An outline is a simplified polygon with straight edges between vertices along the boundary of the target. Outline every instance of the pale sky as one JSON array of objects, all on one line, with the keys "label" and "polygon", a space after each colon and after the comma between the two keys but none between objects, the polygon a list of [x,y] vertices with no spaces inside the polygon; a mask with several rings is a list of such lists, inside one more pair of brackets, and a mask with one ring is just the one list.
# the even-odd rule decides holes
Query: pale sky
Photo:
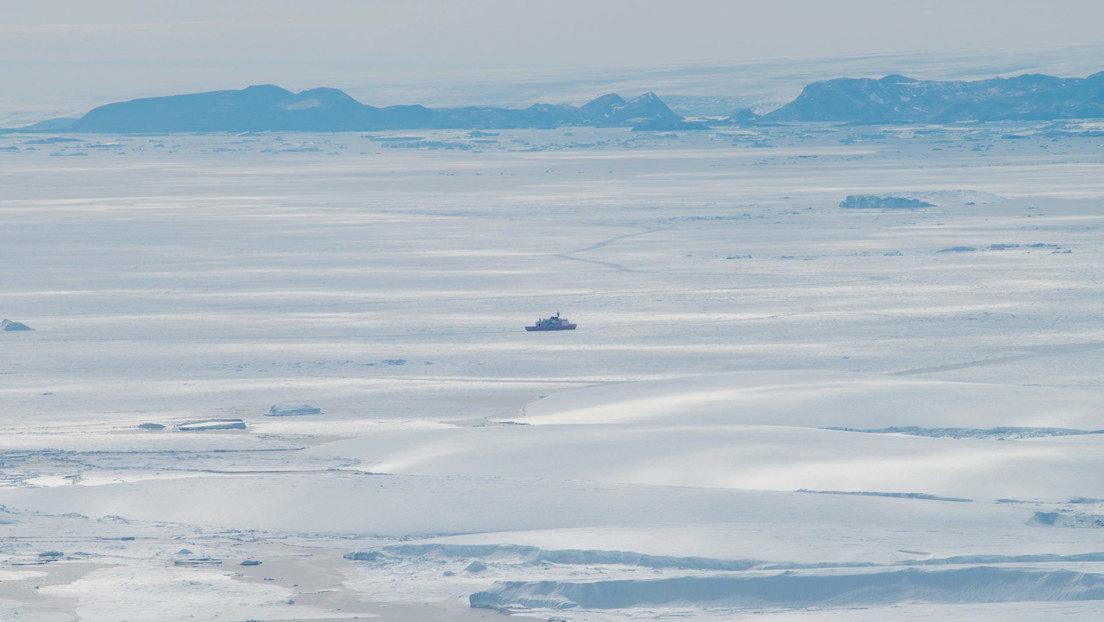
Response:
[{"label": "pale sky", "polygon": [[813,55],[843,55],[922,50],[1019,48],[1104,43],[1104,4],[1098,0],[820,0],[725,1],[719,0],[192,0],[3,0],[0,51],[2,59],[66,60],[70,59],[259,60],[302,59],[413,63],[512,64],[650,64],[702,62]]},{"label": "pale sky", "polygon": [[74,86],[87,98],[147,94],[176,89],[242,87],[252,83],[302,81],[316,75],[319,83],[341,88],[343,79],[378,80],[524,68],[632,67],[746,61],[750,59],[833,57],[908,52],[974,51],[1022,53],[1065,46],[1104,45],[1104,3],[1099,0],[733,0],[225,0],[0,0],[0,78],[6,86],[0,108],[34,104],[35,93],[56,107]]}]

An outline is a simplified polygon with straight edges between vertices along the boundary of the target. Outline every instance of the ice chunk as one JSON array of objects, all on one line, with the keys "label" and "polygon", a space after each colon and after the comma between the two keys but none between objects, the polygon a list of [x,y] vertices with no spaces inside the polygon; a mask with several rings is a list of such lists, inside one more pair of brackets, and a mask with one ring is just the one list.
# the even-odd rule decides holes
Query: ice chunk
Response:
[{"label": "ice chunk", "polygon": [[1000,196],[990,193],[971,190],[941,190],[937,191],[914,191],[894,192],[890,194],[871,194],[849,195],[838,206],[846,208],[879,209],[908,208],[916,208],[940,206],[962,206],[995,203],[1005,200]]},{"label": "ice chunk", "polygon": [[34,330],[25,324],[7,319],[3,319],[0,323],[0,331],[27,331]]},{"label": "ice chunk", "polygon": [[933,207],[933,204],[917,199],[898,196],[886,195],[865,194],[863,195],[849,195],[838,205],[843,208],[878,209],[888,209]]},{"label": "ice chunk", "polygon": [[345,559],[356,561],[377,561],[383,556],[377,551],[368,551],[366,552],[351,552],[344,555]]},{"label": "ice chunk", "polygon": [[470,607],[503,610],[518,607],[561,609],[571,608],[600,609],[652,606],[680,602],[747,607],[773,606],[799,608],[814,606],[858,606],[887,605],[906,602],[951,603],[1099,600],[1104,599],[1104,575],[1058,570],[1051,571],[1015,568],[970,567],[943,571],[897,570],[856,574],[840,573],[819,575],[790,572],[769,576],[684,577],[648,580],[618,580],[591,582],[536,581],[532,582],[498,582],[490,590],[469,596]]},{"label": "ice chunk", "polygon": [[322,409],[313,407],[307,403],[302,405],[272,405],[269,410],[266,416],[291,416],[314,415],[319,415],[323,414]]},{"label": "ice chunk", "polygon": [[211,420],[204,420],[181,423],[176,427],[181,431],[200,431],[217,430],[240,429],[245,429],[247,425],[240,419],[213,419]]}]

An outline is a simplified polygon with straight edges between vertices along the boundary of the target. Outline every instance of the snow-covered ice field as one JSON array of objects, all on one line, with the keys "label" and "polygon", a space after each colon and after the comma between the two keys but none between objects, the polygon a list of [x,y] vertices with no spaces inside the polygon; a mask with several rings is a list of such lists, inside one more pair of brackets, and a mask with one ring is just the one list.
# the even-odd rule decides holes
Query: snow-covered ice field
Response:
[{"label": "snow-covered ice field", "polygon": [[[579,128],[543,131],[137,136],[0,134],[0,315],[34,328],[0,335],[0,620],[489,620],[504,614],[570,621],[680,619],[793,621],[970,620],[1099,620],[1104,609],[1104,144],[1098,125],[1064,122],[940,127],[780,127],[665,134]],[[936,206],[916,209],[845,209],[845,196],[868,193],[922,196]],[[558,311],[580,326],[574,331],[527,333],[522,327]],[[272,416],[308,405],[322,413]]]}]

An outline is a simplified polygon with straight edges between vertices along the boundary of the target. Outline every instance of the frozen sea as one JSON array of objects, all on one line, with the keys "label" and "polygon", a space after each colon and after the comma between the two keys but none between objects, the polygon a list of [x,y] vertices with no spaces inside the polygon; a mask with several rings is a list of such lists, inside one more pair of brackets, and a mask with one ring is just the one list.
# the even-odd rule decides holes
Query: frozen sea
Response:
[{"label": "frozen sea", "polygon": [[[946,126],[788,126],[657,133],[613,129],[98,136],[0,133],[0,315],[35,329],[0,333],[0,620],[490,620],[506,618],[581,621],[682,619],[800,621],[1101,619],[1104,602],[1104,123],[1044,122]],[[929,208],[849,209],[839,203],[857,193],[921,197]],[[579,325],[575,331],[528,333],[522,327],[558,311]]]}]

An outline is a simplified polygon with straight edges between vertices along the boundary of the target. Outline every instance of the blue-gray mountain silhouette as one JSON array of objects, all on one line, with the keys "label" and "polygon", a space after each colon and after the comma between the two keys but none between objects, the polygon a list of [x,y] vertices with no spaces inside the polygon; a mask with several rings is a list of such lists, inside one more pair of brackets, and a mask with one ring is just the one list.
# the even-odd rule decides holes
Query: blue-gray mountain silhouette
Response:
[{"label": "blue-gray mountain silhouette", "polygon": [[809,84],[795,100],[776,110],[751,119],[746,111],[740,111],[741,118],[732,117],[733,122],[797,122],[914,123],[946,123],[968,121],[1045,120],[1104,117],[1104,71],[1084,78],[1061,78],[1037,74],[1027,74],[1011,78],[997,78],[974,81],[944,81],[918,80],[899,75],[888,75],[880,79],[841,78]]},{"label": "blue-gray mountain silhouette", "polygon": [[[421,129],[541,129],[567,126],[630,127],[639,130],[672,130],[707,129],[707,125],[687,121],[650,92],[627,101],[616,94],[606,94],[580,106],[564,104],[535,104],[524,109],[477,106],[434,109],[419,105],[376,107],[363,104],[337,89],[321,88],[295,93],[271,84],[248,88],[133,100],[100,106],[75,121],[53,120],[23,130],[118,133],[288,131],[367,131]],[[755,124],[782,122],[911,123],[947,123],[969,121],[1083,119],[1104,118],[1104,71],[1084,78],[1061,78],[1037,74],[972,81],[918,80],[895,74],[879,79],[841,78],[809,84],[795,100],[763,116],[744,109],[729,116],[728,123]]]},{"label": "blue-gray mountain silhouette", "polygon": [[418,105],[391,106],[380,108],[364,105],[336,88],[320,88],[294,93],[272,84],[241,89],[141,99],[100,106],[63,129],[67,131],[114,133],[296,130],[307,131],[364,131],[402,129],[480,129],[551,128],[563,126],[630,127],[648,124],[667,129],[698,129],[668,107],[652,92],[627,101],[615,94],[605,95],[578,107],[570,105],[537,104],[521,109],[476,106],[434,109]]}]

